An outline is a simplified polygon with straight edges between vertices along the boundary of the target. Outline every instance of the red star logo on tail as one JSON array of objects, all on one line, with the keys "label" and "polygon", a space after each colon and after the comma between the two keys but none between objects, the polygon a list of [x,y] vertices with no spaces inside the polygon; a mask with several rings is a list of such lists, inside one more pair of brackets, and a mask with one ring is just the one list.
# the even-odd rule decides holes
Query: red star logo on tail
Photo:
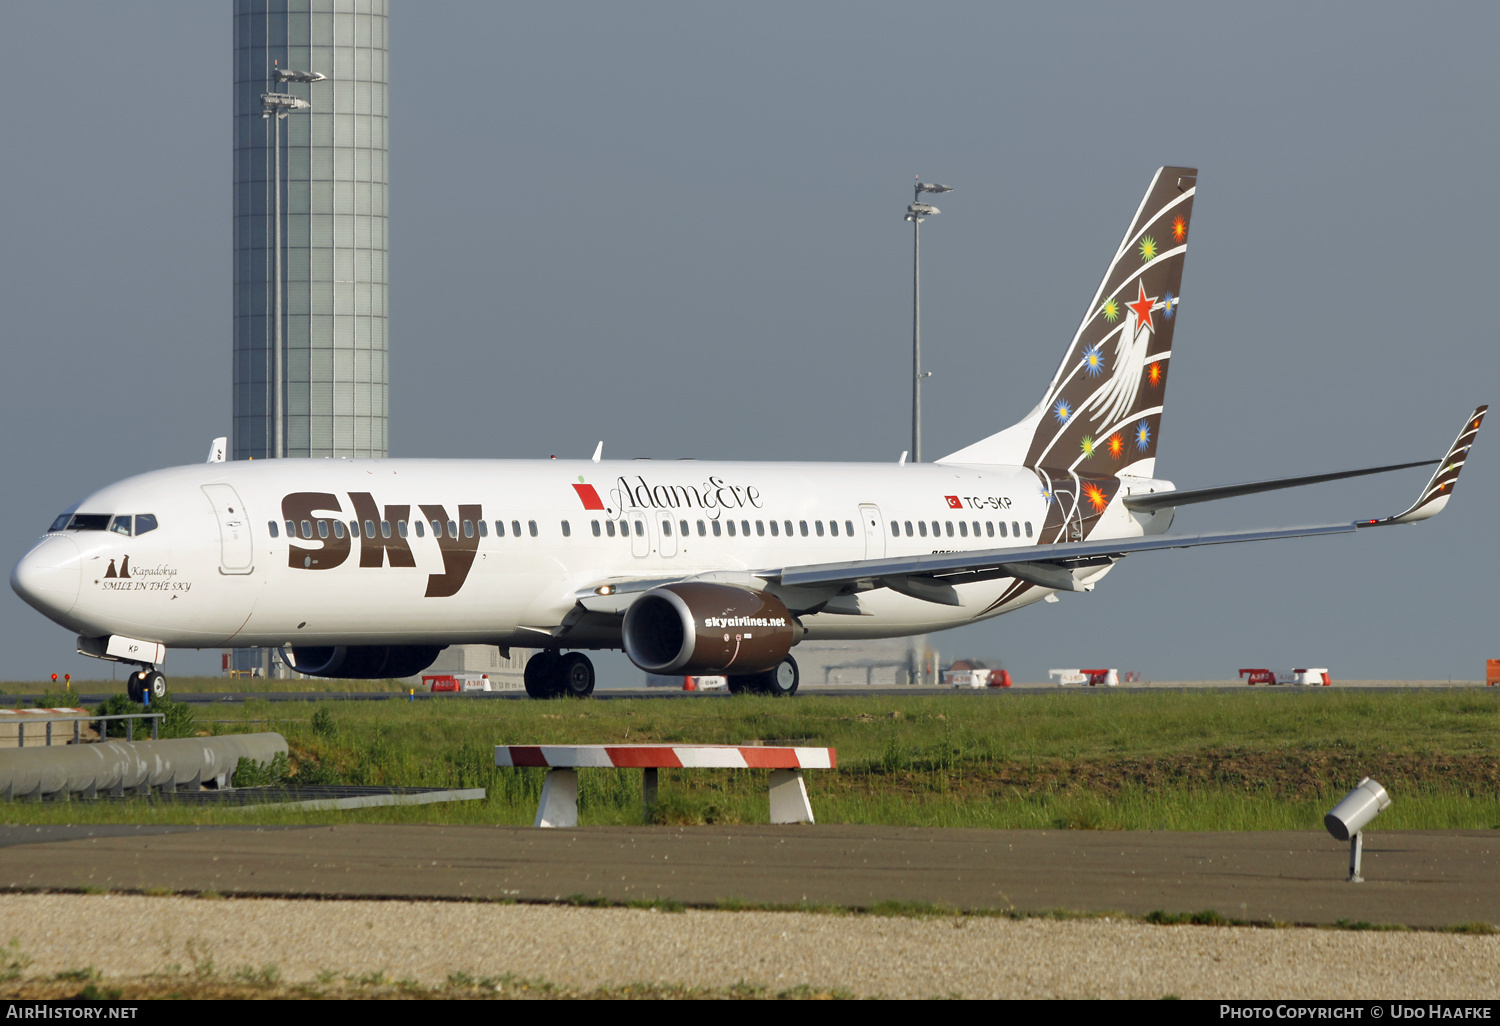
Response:
[{"label": "red star logo on tail", "polygon": [[1151,314],[1157,297],[1146,297],[1143,281],[1138,281],[1139,294],[1137,300],[1125,305],[1137,315],[1137,331],[1143,326],[1155,332]]}]

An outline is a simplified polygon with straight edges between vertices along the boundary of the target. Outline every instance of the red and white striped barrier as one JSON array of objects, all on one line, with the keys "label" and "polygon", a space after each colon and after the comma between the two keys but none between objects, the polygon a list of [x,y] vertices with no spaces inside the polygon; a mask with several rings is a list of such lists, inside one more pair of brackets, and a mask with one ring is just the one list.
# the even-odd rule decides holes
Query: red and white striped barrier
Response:
[{"label": "red and white striped barrier", "polygon": [[495,766],[548,768],[534,825],[538,827],[577,827],[577,768],[643,769],[643,799],[648,807],[656,803],[658,769],[667,768],[730,768],[770,770],[769,793],[771,823],[815,822],[801,771],[805,769],[833,769],[837,762],[835,748],[709,745],[504,745],[495,747]]},{"label": "red and white striped barrier", "polygon": [[522,746],[497,746],[495,752],[496,766],[501,767],[589,768],[741,768],[764,769],[830,769],[835,767],[836,750],[830,748],[710,745],[526,745]]}]

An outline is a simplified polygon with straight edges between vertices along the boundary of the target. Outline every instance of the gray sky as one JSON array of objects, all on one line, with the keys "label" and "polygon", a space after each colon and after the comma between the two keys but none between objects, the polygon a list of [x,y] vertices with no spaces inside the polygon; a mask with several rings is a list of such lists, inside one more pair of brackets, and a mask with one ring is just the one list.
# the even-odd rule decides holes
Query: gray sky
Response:
[{"label": "gray sky", "polygon": [[[1497,398],[1494,332],[1497,8],[1491,5],[503,4],[395,1],[391,26],[391,447],[393,456],[587,456],[601,437],[610,456],[893,461],[909,440],[910,227],[901,220],[913,173],[957,187],[924,231],[925,450],[933,458],[1016,421],[1038,400],[1155,168],[1173,162],[1202,169],[1157,472],[1186,487],[1440,456],[1473,405]],[[0,515],[12,563],[57,512],[91,490],[136,472],[202,459],[212,436],[230,433],[231,35],[229,3],[12,3],[0,8],[0,57],[13,97],[0,111],[0,287],[8,371],[0,381],[6,477]],[[1330,665],[1336,678],[1481,677],[1490,642],[1498,442],[1488,427],[1445,514],[1424,525],[1325,539],[1131,557],[1096,590],[936,638],[944,656],[995,656],[1026,680],[1053,666],[1121,666],[1161,679],[1232,676],[1239,666]],[[1174,531],[1351,520],[1401,510],[1426,478],[1412,472],[1182,510]],[[0,679],[109,675],[5,588],[0,626]],[[217,653],[172,654],[169,674],[217,669]]]}]

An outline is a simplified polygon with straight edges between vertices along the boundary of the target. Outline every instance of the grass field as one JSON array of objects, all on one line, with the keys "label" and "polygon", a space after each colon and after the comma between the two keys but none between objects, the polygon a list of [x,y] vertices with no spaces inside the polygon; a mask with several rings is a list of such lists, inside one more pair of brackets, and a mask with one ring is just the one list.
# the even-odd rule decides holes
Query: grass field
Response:
[{"label": "grass field", "polygon": [[[528,824],[534,814],[543,771],[495,769],[491,750],[497,743],[746,742],[823,745],[838,749],[838,770],[809,772],[809,789],[820,822],[1011,828],[1218,830],[1321,829],[1322,814],[1365,774],[1381,780],[1395,799],[1379,828],[1500,828],[1500,695],[1484,691],[1353,693],[1324,690],[1153,692],[1123,690],[1032,695],[939,693],[928,696],[801,696],[790,701],[756,697],[704,701],[516,702],[472,701],[273,703],[262,700],[194,708],[178,729],[188,733],[280,731],[291,745],[291,782],[487,787],[487,801],[347,812],[205,811],[154,801],[9,804],[3,812],[6,822],[322,822],[363,820]],[[751,771],[663,771],[657,821],[681,823],[763,822],[766,816],[765,773]],[[584,825],[641,822],[639,772],[585,769],[580,775],[580,819]]]}]

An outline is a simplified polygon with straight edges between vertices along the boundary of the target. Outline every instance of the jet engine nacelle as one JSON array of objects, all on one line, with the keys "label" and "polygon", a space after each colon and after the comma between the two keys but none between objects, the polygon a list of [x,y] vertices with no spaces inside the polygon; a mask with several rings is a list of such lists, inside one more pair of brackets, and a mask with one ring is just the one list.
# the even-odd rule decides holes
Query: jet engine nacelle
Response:
[{"label": "jet engine nacelle", "polygon": [[379,679],[412,676],[428,668],[436,659],[442,646],[395,645],[391,646],[297,646],[281,649],[282,657],[296,672],[312,676],[350,679]]},{"label": "jet engine nacelle", "polygon": [[723,584],[687,582],[652,589],[635,600],[624,614],[623,640],[626,653],[636,666],[650,673],[695,675],[724,674],[742,675],[763,672],[779,665],[804,631],[779,599],[767,593]]}]

